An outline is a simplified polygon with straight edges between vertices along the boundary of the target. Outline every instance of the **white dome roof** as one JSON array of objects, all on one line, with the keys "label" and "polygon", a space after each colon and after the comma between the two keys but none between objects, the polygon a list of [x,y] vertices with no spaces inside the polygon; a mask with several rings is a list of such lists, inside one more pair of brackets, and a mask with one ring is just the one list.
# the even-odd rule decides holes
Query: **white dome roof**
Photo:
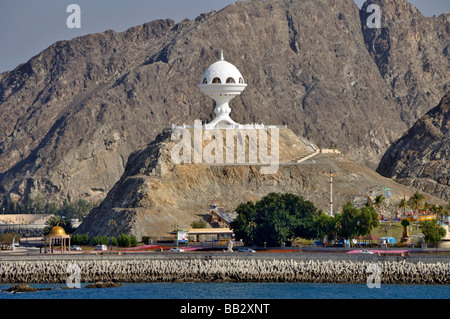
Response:
[{"label": "white dome roof", "polygon": [[228,83],[245,84],[244,80],[239,70],[232,64],[223,60],[221,60],[214,63],[208,67],[202,76],[200,84],[223,83],[222,84]]}]

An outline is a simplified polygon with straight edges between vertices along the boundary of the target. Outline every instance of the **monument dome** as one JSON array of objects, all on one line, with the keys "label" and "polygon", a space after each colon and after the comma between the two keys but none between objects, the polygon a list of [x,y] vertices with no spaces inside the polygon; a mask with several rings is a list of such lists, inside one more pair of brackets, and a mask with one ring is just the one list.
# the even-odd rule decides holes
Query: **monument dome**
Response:
[{"label": "monument dome", "polygon": [[50,229],[49,236],[65,236],[67,235],[65,231],[62,227],[58,226],[54,226],[51,230]]},{"label": "monument dome", "polygon": [[45,241],[44,244],[46,254],[47,252],[47,244],[49,245],[49,249],[48,252],[53,253],[53,249],[57,244],[58,246],[59,244],[61,253],[71,252],[70,251],[70,237],[61,226],[58,225],[53,227],[50,231],[48,235],[44,236]]},{"label": "monument dome", "polygon": [[239,70],[232,64],[224,60],[223,55],[222,51],[220,60],[210,65],[203,74],[198,88],[206,95],[212,98],[216,102],[216,106],[214,110],[216,117],[208,124],[204,127],[209,128],[215,127],[224,121],[230,125],[240,125],[231,119],[229,115],[231,111],[228,102],[243,91],[247,85],[244,81],[243,77]]},{"label": "monument dome", "polygon": [[227,84],[236,83],[243,84],[245,83],[241,73],[234,65],[228,62],[223,59],[223,54],[222,52],[220,61],[215,62],[207,68],[202,76],[200,84]]}]

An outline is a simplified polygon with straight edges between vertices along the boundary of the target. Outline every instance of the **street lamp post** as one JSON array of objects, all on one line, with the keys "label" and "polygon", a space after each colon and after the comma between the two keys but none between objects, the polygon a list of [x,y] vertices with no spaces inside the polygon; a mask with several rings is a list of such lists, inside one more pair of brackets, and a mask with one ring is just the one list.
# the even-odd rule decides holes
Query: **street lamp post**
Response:
[{"label": "street lamp post", "polygon": [[330,212],[331,216],[334,216],[333,207],[333,177],[336,176],[336,172],[334,172],[331,168],[329,172],[324,174],[325,175],[330,177]]},{"label": "street lamp post", "polygon": [[330,170],[330,211],[332,215],[334,215],[333,210],[333,196],[332,189],[333,177],[333,173],[331,169]]}]

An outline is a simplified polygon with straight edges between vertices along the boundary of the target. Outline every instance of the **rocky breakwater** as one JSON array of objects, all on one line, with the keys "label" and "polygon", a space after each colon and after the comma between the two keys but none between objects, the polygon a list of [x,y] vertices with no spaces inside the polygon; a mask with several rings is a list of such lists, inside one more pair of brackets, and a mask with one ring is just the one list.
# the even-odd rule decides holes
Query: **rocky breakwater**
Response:
[{"label": "rocky breakwater", "polygon": [[0,261],[0,284],[15,283],[65,283],[73,278],[73,263],[79,267],[81,282],[116,282],[126,283],[161,282],[302,282],[325,283],[367,283],[369,278],[379,275],[382,284],[450,284],[450,262],[438,262],[434,263],[401,261],[363,261],[341,260],[306,260],[284,259],[238,259],[234,258],[214,259],[197,259],[159,259],[97,260],[75,260],[17,261]]}]

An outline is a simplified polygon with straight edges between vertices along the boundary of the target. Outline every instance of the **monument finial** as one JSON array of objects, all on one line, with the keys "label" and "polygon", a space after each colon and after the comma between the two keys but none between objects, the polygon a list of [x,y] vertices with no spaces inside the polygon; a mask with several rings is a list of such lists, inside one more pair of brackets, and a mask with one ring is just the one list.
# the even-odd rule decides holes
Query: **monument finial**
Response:
[{"label": "monument finial", "polygon": [[220,59],[222,61],[224,61],[223,50],[221,50],[221,54]]}]

